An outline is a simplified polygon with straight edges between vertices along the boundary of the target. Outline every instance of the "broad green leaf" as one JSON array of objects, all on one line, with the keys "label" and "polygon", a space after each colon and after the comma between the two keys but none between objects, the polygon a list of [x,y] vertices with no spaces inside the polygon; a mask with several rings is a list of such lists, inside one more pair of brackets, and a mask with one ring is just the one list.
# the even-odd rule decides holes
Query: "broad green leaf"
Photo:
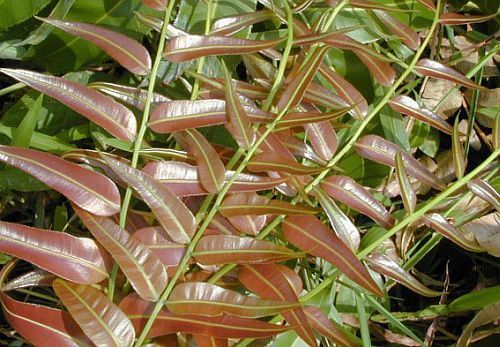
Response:
[{"label": "broad green leaf", "polygon": [[341,239],[325,226],[316,218],[312,216],[289,216],[283,222],[283,226],[285,238],[290,242],[303,251],[322,258],[334,265],[343,273],[355,282],[372,292],[380,296],[384,295],[381,290],[371,277],[368,271],[349,247],[345,245]]},{"label": "broad green leaf", "polygon": [[[54,27],[46,23],[42,23],[37,29],[31,32],[29,36],[19,43],[19,45],[36,45],[40,43],[47,38],[52,31]],[[50,13],[48,17],[54,19],[60,19],[64,18],[73,5],[76,0],[59,0],[57,4]]]},{"label": "broad green leaf", "polygon": [[11,146],[24,147],[29,147],[36,125],[39,113],[41,109],[43,97],[43,94],[40,94],[33,106],[26,115],[23,120],[18,127],[14,134],[11,142]]},{"label": "broad green leaf", "polygon": [[152,210],[158,221],[164,228],[173,240],[179,243],[189,243],[195,231],[195,220],[193,215],[180,199],[176,196],[165,186],[150,176],[118,160],[105,156],[103,158],[110,167],[120,178],[126,182],[141,196],[144,201]]},{"label": "broad green leaf", "polygon": [[477,310],[481,309],[496,302],[500,301],[500,286],[494,286],[492,287],[485,288],[465,294],[452,301],[448,306],[448,310],[453,313],[466,311]]},{"label": "broad green leaf", "polygon": [[103,50],[124,67],[134,74],[141,75],[147,75],[151,69],[151,58],[148,51],[138,42],[120,33],[98,26],[86,23],[55,20],[56,19],[39,18],[42,20],[70,34],[75,35],[91,42]]},{"label": "broad green leaf", "polygon": [[75,211],[82,221],[96,239],[112,256],[135,290],[144,300],[153,301],[157,301],[168,281],[166,271],[163,265],[153,252],[136,239],[130,236],[128,232],[108,218],[94,216],[79,209],[75,209]]},{"label": "broad green leaf", "polygon": [[91,238],[80,238],[64,233],[34,228],[14,223],[0,222],[0,252],[6,253],[27,261],[41,268],[59,276],[77,283],[91,284],[100,282],[108,277],[110,262],[109,256],[101,250]]},{"label": "broad green leaf", "polygon": [[286,301],[262,299],[243,295],[237,292],[220,287],[212,284],[201,282],[189,282],[179,284],[175,287],[166,303],[168,310],[174,313],[187,313],[209,316],[219,316],[223,314],[229,314],[242,317],[253,318],[261,317],[276,314],[300,306],[300,303],[293,303]]},{"label": "broad green leaf", "polygon": [[135,137],[137,129],[137,123],[134,114],[122,105],[90,88],[63,78],[46,75],[27,70],[13,69],[0,69],[0,71],[21,82],[25,83],[31,87],[51,97],[68,106],[120,139],[132,141]]},{"label": "broad green leaf", "polygon": [[252,264],[277,262],[295,258],[301,255],[283,246],[276,245],[272,242],[263,240],[258,240],[248,237],[242,237],[231,235],[208,235],[201,238],[197,244],[193,254],[196,261],[204,265],[233,264]]},{"label": "broad green leaf", "polygon": [[120,210],[120,197],[119,192],[115,184],[108,178],[101,174],[69,162],[50,154],[34,150],[14,147],[0,146],[0,160],[21,170],[35,177],[50,187],[64,195],[75,204],[81,208],[97,215],[108,216],[115,214]]},{"label": "broad green leaf", "polygon": [[53,286],[55,292],[74,319],[92,342],[97,345],[119,347],[131,347],[135,338],[135,332],[130,321],[124,313],[111,301],[106,296],[96,289],[89,285],[79,285],[59,279],[54,281]]},{"label": "broad green leaf", "polygon": [[0,3],[0,13],[2,14],[0,17],[0,30],[3,30],[26,20],[38,12],[46,6],[52,1],[50,0],[20,0],[15,2],[8,0],[2,0]]},{"label": "broad green leaf", "polygon": [[[290,327],[279,325],[271,324],[258,320],[228,315],[223,315],[210,317],[202,315],[184,314],[176,314],[162,309],[148,335],[149,338],[180,332],[192,334],[197,334],[219,338],[232,338],[236,339],[247,338],[259,338],[270,337],[286,331]],[[129,317],[137,332],[142,331],[151,312],[154,304],[142,300],[135,294],[130,294],[122,300],[119,306]]]}]

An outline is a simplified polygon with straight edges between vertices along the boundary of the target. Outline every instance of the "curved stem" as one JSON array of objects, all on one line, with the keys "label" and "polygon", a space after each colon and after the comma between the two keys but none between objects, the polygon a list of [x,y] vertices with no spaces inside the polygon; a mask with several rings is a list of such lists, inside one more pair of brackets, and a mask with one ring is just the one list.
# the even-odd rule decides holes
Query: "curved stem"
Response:
[{"label": "curved stem", "polygon": [[[232,185],[236,180],[238,176],[246,167],[255,153],[266,138],[274,129],[278,123],[288,110],[285,107],[276,117],[272,123],[268,124],[264,132],[248,150],[246,155],[242,162],[238,166],[230,180],[226,182],[217,196],[215,202],[195,234],[187,248],[184,256],[178,266],[177,270],[162,293],[159,299],[156,303],[135,345],[137,347],[142,345],[154,323],[161,309],[164,305],[169,296],[181,275],[187,270],[189,260],[199,240],[215,215],[224,198]],[[289,35],[293,35],[293,28],[289,28]],[[287,45],[292,45],[293,39],[287,41]],[[240,150],[234,155],[237,156]],[[288,3],[284,5],[288,7]],[[281,63],[286,65],[286,62]]]},{"label": "curved stem", "polygon": [[[172,11],[176,1],[172,0],[169,3],[164,15],[163,24],[159,40],[158,48],[150,75],[150,79],[147,94],[143,115],[138,134],[135,140],[134,145],[131,163],[131,167],[136,167],[139,159],[141,146],[147,129],[147,125],[149,118],[155,85],[156,80],[161,61],[167,34],[167,29]],[[120,227],[124,228],[125,226],[129,207],[132,195],[132,189],[127,186],[120,213],[120,219],[119,221]],[[108,288],[108,297],[113,301],[117,271],[118,273],[118,265],[115,263],[111,272]]]}]

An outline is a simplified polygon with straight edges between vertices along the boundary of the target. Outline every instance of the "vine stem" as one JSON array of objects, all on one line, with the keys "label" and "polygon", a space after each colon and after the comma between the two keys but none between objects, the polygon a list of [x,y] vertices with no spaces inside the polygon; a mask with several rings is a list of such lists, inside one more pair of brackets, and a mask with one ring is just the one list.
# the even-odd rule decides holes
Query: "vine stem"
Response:
[{"label": "vine stem", "polygon": [[[167,9],[165,10],[162,28],[155,58],[149,78],[150,79],[147,94],[145,105],[139,131],[135,139],[131,163],[131,167],[137,167],[141,147],[147,128],[147,124],[149,119],[154,90],[158,72],[160,65],[165,44],[165,40],[167,35],[167,29],[173,8],[176,2],[175,0],[169,1]],[[132,195],[132,190],[129,185],[126,190],[120,212],[120,216],[119,223],[120,227],[125,228],[127,217]],[[116,278],[118,271],[118,266],[115,261],[112,271],[111,270],[108,288],[108,296],[110,300],[113,300],[115,288]]]},{"label": "vine stem", "polygon": [[[412,71],[433,35],[434,32],[439,23],[439,11],[436,11],[431,27],[423,42],[415,54],[408,67],[375,107],[363,120],[354,134],[342,149],[329,161],[324,170],[305,187],[306,193],[310,191],[322,181],[322,180],[329,172],[351,149],[364,130],[370,122],[387,103],[397,89],[404,81],[404,80]],[[279,215],[260,232],[255,239],[263,239],[276,227],[277,227],[286,216],[284,215]],[[230,264],[223,267],[215,274],[210,278],[209,282],[214,283],[236,266],[234,264]],[[300,197],[298,196],[291,201],[291,205],[300,202]],[[440,7],[442,0],[438,0],[438,9]]]},{"label": "vine stem", "polygon": [[[176,284],[181,275],[186,271],[188,264],[196,245],[213,218],[217,212],[219,206],[232,185],[236,180],[238,176],[246,167],[255,153],[266,138],[274,129],[283,116],[288,112],[287,108],[284,108],[277,116],[272,123],[268,124],[264,132],[248,150],[246,155],[229,181],[225,183],[218,195],[212,207],[203,221],[187,248],[184,256],[178,266],[177,270],[160,296],[153,309],[141,333],[134,346],[139,347],[143,344],[158,315]],[[287,47],[284,49],[289,51],[293,41],[293,27],[289,26],[288,36],[292,36],[287,42]],[[289,25],[292,25],[291,11],[287,2],[285,2],[286,9],[289,14]],[[281,64],[287,64],[284,60]],[[285,70],[281,69],[283,75]]]}]

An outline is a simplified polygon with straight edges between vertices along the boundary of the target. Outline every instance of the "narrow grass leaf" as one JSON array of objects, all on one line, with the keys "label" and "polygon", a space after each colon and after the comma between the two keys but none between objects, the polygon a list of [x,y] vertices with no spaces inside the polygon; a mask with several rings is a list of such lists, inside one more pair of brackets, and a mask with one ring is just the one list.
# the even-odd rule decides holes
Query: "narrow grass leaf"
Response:
[{"label": "narrow grass leaf", "polygon": [[120,197],[119,192],[115,184],[110,179],[103,175],[64,160],[56,156],[43,152],[30,149],[4,146],[0,146],[0,161],[4,162],[21,170],[33,176],[42,182],[65,196],[75,204],[84,209],[97,215],[109,216],[117,213],[120,209]]},{"label": "narrow grass leaf", "polygon": [[189,243],[195,231],[195,220],[193,215],[180,199],[176,196],[165,186],[150,176],[120,161],[104,156],[103,158],[110,167],[119,177],[125,181],[142,197],[144,201],[151,209],[160,223],[175,242],[182,243]]},{"label": "narrow grass leaf", "polygon": [[464,176],[466,168],[467,162],[465,157],[465,153],[464,149],[460,140],[459,123],[459,117],[456,117],[453,129],[452,142],[452,150],[454,169],[455,175],[459,180]]},{"label": "narrow grass leaf", "polygon": [[373,197],[366,189],[347,176],[330,176],[324,180],[321,186],[333,199],[337,200],[358,211],[368,216],[383,227],[387,229],[391,228],[394,224],[395,220],[380,202]]},{"label": "narrow grass leaf", "polygon": [[500,213],[500,195],[498,191],[494,187],[484,180],[477,179],[467,183],[469,190],[475,195],[486,201],[492,205]]},{"label": "narrow grass leaf", "polygon": [[284,301],[262,299],[243,295],[237,292],[226,289],[212,284],[201,282],[189,282],[180,284],[175,287],[166,303],[167,308],[174,313],[182,313],[189,312],[193,314],[209,316],[219,316],[223,314],[229,314],[249,318],[256,318],[280,313],[284,311],[298,307],[301,304]]},{"label": "narrow grass leaf", "polygon": [[138,75],[148,75],[151,69],[151,58],[146,48],[136,41],[122,34],[109,29],[91,24],[78,22],[64,21],[46,18],[39,18],[39,19],[56,27],[68,33],[82,38],[91,42],[103,50],[121,65],[131,72]]},{"label": "narrow grass leaf", "polygon": [[252,146],[256,139],[256,135],[250,123],[249,119],[237,93],[233,85],[231,75],[224,62],[221,59],[221,63],[223,68],[225,80],[225,105],[226,114],[228,115],[230,124],[230,131],[235,140],[241,148],[248,149]]},{"label": "narrow grass leaf", "polygon": [[137,130],[137,123],[134,114],[124,106],[92,89],[77,83],[62,78],[42,74],[26,70],[1,68],[1,72],[55,99],[69,107],[103,128],[113,135],[120,139],[128,141],[133,141]]},{"label": "narrow grass leaf", "polygon": [[283,246],[276,245],[272,242],[263,240],[258,240],[248,237],[242,237],[231,235],[209,235],[201,238],[196,247],[193,254],[196,261],[204,265],[235,264],[253,264],[279,262],[299,257],[301,255]]},{"label": "narrow grass leaf", "polygon": [[472,81],[462,74],[453,69],[438,62],[428,59],[421,59],[415,67],[415,71],[425,76],[446,80],[448,81],[474,89],[485,89],[485,88]]},{"label": "narrow grass leaf", "polygon": [[97,283],[107,278],[111,262],[109,256],[90,238],[80,238],[64,233],[35,228],[8,222],[0,222],[0,252],[12,255],[29,262],[45,270],[77,283],[90,284]]},{"label": "narrow grass leaf", "polygon": [[283,222],[284,235],[286,239],[300,249],[315,256],[322,258],[335,266],[343,273],[359,285],[380,296],[384,295],[381,290],[374,281],[365,267],[348,246],[330,230],[326,227],[316,218],[312,216],[289,216]]},{"label": "narrow grass leaf", "polygon": [[410,214],[414,212],[416,205],[417,201],[417,197],[412,185],[409,180],[408,176],[406,172],[405,166],[401,152],[398,152],[396,156],[396,175],[399,186],[404,207],[406,211]]},{"label": "narrow grass leaf", "polygon": [[202,185],[205,189],[211,193],[217,193],[223,186],[226,174],[224,165],[218,154],[210,143],[206,140],[204,136],[194,129],[183,131],[183,137],[189,148],[189,152],[196,158],[199,178]]},{"label": "narrow grass leaf", "polygon": [[94,344],[98,346],[108,346],[125,347],[132,346],[135,338],[135,333],[132,324],[126,315],[111,301],[106,296],[96,289],[89,285],[79,285],[59,279],[54,281],[53,286],[55,292],[76,322]]},{"label": "narrow grass leaf", "polygon": [[272,48],[282,42],[284,39],[270,40],[250,40],[231,37],[210,35],[211,36],[195,35],[185,35],[181,36],[176,36],[170,39],[166,46],[165,51],[163,55],[165,59],[173,62],[178,63],[206,56],[215,55],[238,55],[257,52]]},{"label": "narrow grass leaf", "polygon": [[[395,167],[395,158],[397,153],[401,151],[401,148],[379,136],[375,135],[366,135],[358,140],[355,144],[356,152],[363,157],[388,166]],[[406,171],[409,175],[438,190],[444,190],[447,186],[431,172],[425,166],[420,163],[409,154],[405,152],[401,152]]]},{"label": "narrow grass leaf", "polygon": [[17,128],[12,138],[11,146],[18,147],[29,147],[32,138],[37,122],[42,105],[43,98],[43,94],[40,94],[33,105],[26,114]]},{"label": "narrow grass leaf", "polygon": [[428,109],[419,105],[416,101],[409,97],[401,95],[397,95],[391,99],[388,103],[390,107],[397,111],[412,117],[430,125],[438,130],[451,135],[453,132],[453,127],[442,118],[442,117]]},{"label": "narrow grass leaf", "polygon": [[367,259],[370,267],[374,270],[392,279],[417,293],[427,297],[433,297],[440,296],[442,293],[430,289],[424,285],[392,259],[386,255],[378,253],[368,255]]},{"label": "narrow grass leaf", "polygon": [[[246,338],[262,338],[274,336],[291,328],[286,326],[270,324],[263,321],[229,315],[223,315],[210,317],[201,315],[185,314],[177,314],[170,312],[163,308],[157,318],[153,326],[148,335],[149,338],[170,334],[174,334],[179,332],[213,337],[218,338],[233,338],[237,339]],[[119,306],[128,316],[132,322],[137,332],[142,331],[153,308],[153,304],[143,301],[135,294],[130,294],[122,300]]]},{"label": "narrow grass leaf", "polygon": [[464,233],[449,223],[442,215],[435,213],[424,216],[424,224],[428,227],[439,233],[445,237],[459,246],[469,251],[476,252],[481,252],[482,248],[478,244],[472,237],[467,237],[468,234]]}]

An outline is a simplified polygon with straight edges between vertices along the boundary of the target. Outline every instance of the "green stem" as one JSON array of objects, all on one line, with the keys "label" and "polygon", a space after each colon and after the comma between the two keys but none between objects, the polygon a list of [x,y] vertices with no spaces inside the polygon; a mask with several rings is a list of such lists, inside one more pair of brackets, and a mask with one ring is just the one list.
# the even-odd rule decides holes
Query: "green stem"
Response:
[{"label": "green stem", "polygon": [[[169,3],[164,15],[162,30],[161,30],[157,52],[152,69],[150,74],[150,78],[145,105],[139,131],[135,140],[131,163],[131,167],[136,167],[139,159],[141,146],[147,129],[147,125],[149,118],[155,85],[156,80],[162,57],[167,33],[167,28],[174,5],[176,1],[172,0]],[[126,224],[127,216],[132,194],[132,189],[127,186],[120,213],[120,219],[119,221],[120,227],[124,228]],[[110,275],[108,290],[108,296],[110,300],[113,300],[115,288],[116,278],[118,271],[118,266],[116,261]]]},{"label": "green stem", "polygon": [[[236,180],[238,176],[246,167],[255,153],[266,138],[274,129],[278,123],[288,110],[285,107],[277,116],[272,123],[268,124],[264,132],[248,150],[245,157],[236,170],[234,174],[229,181],[225,183],[218,195],[211,209],[193,237],[186,250],[186,252],[179,265],[177,270],[162,293],[159,299],[156,303],[138,339],[134,346],[138,347],[142,345],[154,323],[161,309],[164,305],[169,296],[181,275],[187,270],[189,259],[190,259],[198,241],[202,237],[204,232],[217,212],[218,208],[232,185]],[[289,28],[288,35],[292,35],[293,28]],[[290,46],[294,40],[287,40]],[[286,65],[286,62],[281,63]]]}]

